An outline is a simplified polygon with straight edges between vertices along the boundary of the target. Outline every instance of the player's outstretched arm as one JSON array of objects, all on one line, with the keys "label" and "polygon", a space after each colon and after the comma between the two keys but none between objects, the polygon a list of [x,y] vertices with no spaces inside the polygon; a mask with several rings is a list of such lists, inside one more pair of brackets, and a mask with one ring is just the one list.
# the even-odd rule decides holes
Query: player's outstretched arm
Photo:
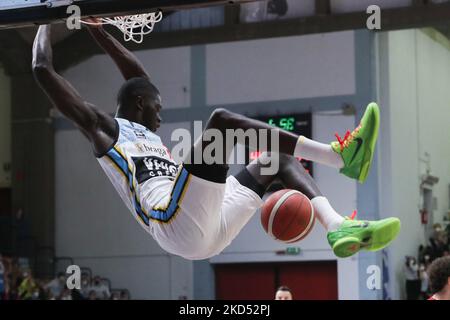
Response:
[{"label": "player's outstretched arm", "polygon": [[114,61],[120,70],[123,76],[127,80],[136,77],[143,77],[150,80],[150,77],[142,64],[132,52],[127,49],[117,40],[113,36],[106,32],[102,26],[98,24],[96,25],[97,20],[93,19],[89,19],[88,21],[93,24],[88,24],[88,30],[97,43]]},{"label": "player's outstretched arm", "polygon": [[74,87],[54,70],[51,43],[51,25],[39,26],[39,28],[33,46],[33,56],[32,65],[33,73],[37,82],[55,106],[61,113],[74,122],[77,126],[92,143],[97,153],[104,153],[111,147],[114,142],[117,129],[113,118],[104,112],[83,100]]}]

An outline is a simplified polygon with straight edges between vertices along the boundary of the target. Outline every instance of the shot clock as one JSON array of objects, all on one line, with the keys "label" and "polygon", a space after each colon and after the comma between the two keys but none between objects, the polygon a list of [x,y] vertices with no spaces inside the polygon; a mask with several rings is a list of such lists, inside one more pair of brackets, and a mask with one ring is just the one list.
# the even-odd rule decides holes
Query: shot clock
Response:
[{"label": "shot clock", "polygon": [[[296,113],[294,114],[275,115],[269,116],[262,116],[254,117],[254,119],[265,122],[271,125],[293,133],[307,137],[312,137],[312,118],[311,113]],[[307,171],[312,175],[312,162],[303,159],[299,159],[299,160]],[[262,153],[258,151],[250,152],[249,159],[251,161],[255,159]],[[275,183],[270,189],[270,191],[275,191],[280,189],[283,187],[279,184]]]},{"label": "shot clock", "polygon": [[288,131],[294,132],[294,127],[296,123],[296,119],[294,116],[290,116],[290,117],[270,118],[267,121],[267,123],[273,126],[275,126],[285,130]]}]

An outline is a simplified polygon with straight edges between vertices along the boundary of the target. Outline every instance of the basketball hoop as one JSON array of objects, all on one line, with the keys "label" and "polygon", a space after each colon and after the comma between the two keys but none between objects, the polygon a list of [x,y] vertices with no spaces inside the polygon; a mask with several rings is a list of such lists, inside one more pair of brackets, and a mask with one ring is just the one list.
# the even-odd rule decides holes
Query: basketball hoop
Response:
[{"label": "basketball hoop", "polygon": [[[124,41],[133,41],[139,44],[143,42],[144,36],[152,32],[155,24],[161,21],[163,16],[161,11],[156,12],[126,16],[119,16],[111,18],[105,17],[100,19],[100,24],[107,24],[112,25],[118,28],[124,35]],[[95,25],[98,23],[92,23],[80,20],[85,24]]]}]

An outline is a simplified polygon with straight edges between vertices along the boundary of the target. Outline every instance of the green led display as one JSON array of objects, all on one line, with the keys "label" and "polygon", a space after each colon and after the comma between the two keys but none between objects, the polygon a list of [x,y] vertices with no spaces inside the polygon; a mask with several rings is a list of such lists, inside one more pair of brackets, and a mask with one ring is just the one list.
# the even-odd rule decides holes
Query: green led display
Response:
[{"label": "green led display", "polygon": [[293,117],[281,117],[279,118],[272,118],[268,119],[268,124],[275,126],[290,132],[294,131],[295,118]]}]

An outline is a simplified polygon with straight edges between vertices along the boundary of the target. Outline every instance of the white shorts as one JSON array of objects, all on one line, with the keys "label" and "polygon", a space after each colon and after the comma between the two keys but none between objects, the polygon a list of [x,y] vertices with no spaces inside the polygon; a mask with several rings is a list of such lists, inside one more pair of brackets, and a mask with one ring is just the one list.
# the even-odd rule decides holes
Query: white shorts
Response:
[{"label": "white shorts", "polygon": [[151,234],[163,249],[170,253],[192,260],[206,259],[218,254],[228,246],[263,203],[262,199],[252,190],[240,184],[236,178],[232,176],[228,177],[225,184],[212,182],[196,177],[182,167],[178,176],[173,185],[171,192],[167,197],[160,212],[168,212],[172,216],[164,222],[151,220]]}]

